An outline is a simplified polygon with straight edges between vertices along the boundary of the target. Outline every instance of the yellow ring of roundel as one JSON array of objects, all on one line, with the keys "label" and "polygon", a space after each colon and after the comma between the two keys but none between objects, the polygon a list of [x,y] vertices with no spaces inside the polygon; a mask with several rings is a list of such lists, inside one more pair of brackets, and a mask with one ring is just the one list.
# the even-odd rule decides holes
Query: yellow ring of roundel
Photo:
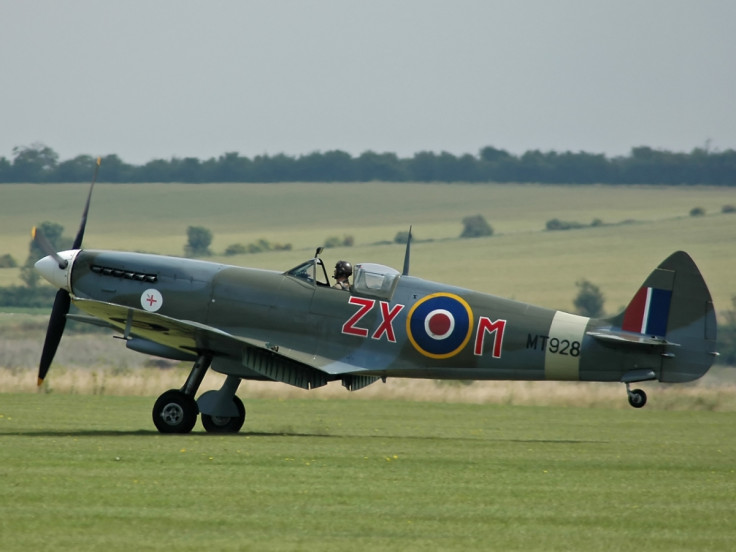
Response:
[{"label": "yellow ring of roundel", "polygon": [[[414,348],[424,356],[437,359],[445,359],[456,355],[466,346],[470,339],[473,331],[474,323],[474,319],[471,307],[464,299],[454,294],[443,292],[429,295],[423,298],[412,306],[408,314],[406,321],[406,325],[407,335]],[[468,317],[468,329],[467,334],[460,345],[449,353],[439,354],[428,352],[419,345],[412,334],[411,327],[411,323],[414,312],[420,306],[427,301],[437,297],[447,297],[457,301],[466,310]]]}]

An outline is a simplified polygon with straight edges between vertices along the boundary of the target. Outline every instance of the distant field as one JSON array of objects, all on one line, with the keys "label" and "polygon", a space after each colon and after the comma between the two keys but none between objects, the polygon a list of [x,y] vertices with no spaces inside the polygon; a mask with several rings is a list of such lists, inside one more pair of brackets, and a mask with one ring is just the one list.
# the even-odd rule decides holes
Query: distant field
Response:
[{"label": "distant field", "polygon": [[[649,272],[673,250],[688,250],[703,271],[718,309],[728,308],[736,289],[732,275],[736,272],[736,215],[721,215],[721,207],[736,203],[732,188],[692,187],[657,187],[378,183],[329,184],[288,184],[226,184],[192,185],[171,184],[99,185],[95,191],[85,242],[86,247],[135,250],[182,255],[187,225],[207,226],[214,234],[213,251],[222,253],[229,244],[254,242],[262,237],[274,243],[291,243],[294,251],[212,258],[223,262],[284,270],[306,258],[330,236],[354,235],[356,246],[325,251],[327,263],[343,257],[353,261],[370,261],[402,267],[403,245],[371,245],[389,240],[412,224],[417,240],[412,255],[412,273],[428,279],[450,283],[555,308],[572,309],[576,281],[585,278],[600,286],[607,298],[606,307],[611,313],[625,304]],[[76,233],[87,184],[41,185],[0,185],[0,254],[10,253],[21,263],[27,256],[30,226],[48,219],[63,224],[68,237]],[[495,229],[496,236],[484,239],[458,240],[464,216],[482,214]],[[543,232],[548,219],[587,223],[599,218],[605,226],[560,232]],[[18,270],[0,270],[0,286],[18,283]],[[687,216],[693,207],[704,208],[706,217]]]},{"label": "distant field", "polygon": [[736,537],[734,412],[664,412],[652,410],[558,407],[527,407],[387,401],[249,400],[245,433],[234,435],[161,435],[150,427],[150,399],[135,397],[68,396],[53,394],[0,395],[0,548],[5,552],[50,549],[84,551],[178,550],[463,551],[471,550],[598,551],[641,549],[652,551],[731,551]]}]

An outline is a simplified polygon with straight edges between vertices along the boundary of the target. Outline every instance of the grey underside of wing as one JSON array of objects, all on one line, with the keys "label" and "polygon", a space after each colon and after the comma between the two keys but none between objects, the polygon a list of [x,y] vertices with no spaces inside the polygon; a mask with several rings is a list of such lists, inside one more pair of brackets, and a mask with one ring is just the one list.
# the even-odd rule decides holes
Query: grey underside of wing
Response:
[{"label": "grey underside of wing", "polygon": [[[222,370],[245,378],[252,371],[266,378],[308,389],[321,386],[332,380],[356,371],[356,367],[346,363],[337,362],[296,351],[278,349],[263,341],[233,335],[213,327],[192,321],[179,320],[163,315],[109,303],[84,299],[74,299],[74,304],[89,315],[67,315],[70,319],[115,329],[128,338],[134,337],[147,340],[157,344],[191,354],[211,354],[217,357],[229,359],[231,370]],[[362,384],[365,376],[356,376],[348,380],[348,388],[359,388],[359,380]]]}]

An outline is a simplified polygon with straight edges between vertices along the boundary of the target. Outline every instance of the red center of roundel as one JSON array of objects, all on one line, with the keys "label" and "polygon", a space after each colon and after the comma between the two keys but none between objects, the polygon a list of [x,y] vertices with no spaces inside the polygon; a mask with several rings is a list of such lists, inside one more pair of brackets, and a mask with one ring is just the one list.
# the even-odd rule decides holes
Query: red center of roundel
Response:
[{"label": "red center of roundel", "polygon": [[448,315],[444,313],[435,313],[429,320],[428,328],[434,335],[438,336],[442,336],[446,335],[449,331],[451,327],[452,322]]}]

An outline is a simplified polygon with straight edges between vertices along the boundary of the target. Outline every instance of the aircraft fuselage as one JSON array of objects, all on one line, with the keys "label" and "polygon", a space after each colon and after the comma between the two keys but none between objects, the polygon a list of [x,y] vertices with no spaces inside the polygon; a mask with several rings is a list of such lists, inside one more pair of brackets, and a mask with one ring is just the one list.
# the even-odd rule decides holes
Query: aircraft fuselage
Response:
[{"label": "aircraft fuselage", "polygon": [[[230,266],[197,260],[135,253],[85,250],[76,255],[71,273],[71,289],[73,297],[106,302],[214,327],[234,335],[259,339],[284,352],[294,351],[316,368],[329,373],[343,373],[347,364],[357,373],[375,376],[487,380],[494,379],[619,381],[632,364],[631,351],[625,361],[585,332],[605,326],[602,321],[402,275],[390,297],[377,297],[334,289],[278,272]],[[236,363],[214,363],[214,369],[247,377],[252,373]],[[661,371],[661,357],[643,354],[636,367]]]}]

